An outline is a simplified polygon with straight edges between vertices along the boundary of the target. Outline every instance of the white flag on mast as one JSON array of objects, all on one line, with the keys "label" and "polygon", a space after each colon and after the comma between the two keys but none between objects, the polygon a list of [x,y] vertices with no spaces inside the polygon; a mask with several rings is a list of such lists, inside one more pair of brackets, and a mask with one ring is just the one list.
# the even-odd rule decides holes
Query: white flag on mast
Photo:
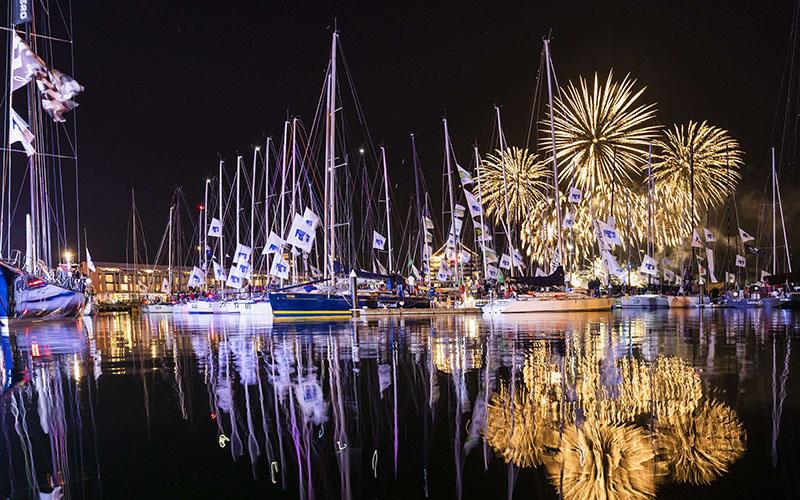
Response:
[{"label": "white flag on mast", "polygon": [[215,261],[211,263],[214,275],[214,279],[217,281],[225,281],[227,277],[223,267]]},{"label": "white flag on mast", "polygon": [[713,283],[717,283],[718,281],[715,275],[714,270],[714,253],[712,249],[706,247],[706,253],[708,269],[710,281]]},{"label": "white flag on mast", "polygon": [[650,256],[645,254],[642,261],[639,271],[640,273],[647,274],[655,277],[658,273],[656,260]]},{"label": "white flag on mast", "polygon": [[570,229],[572,228],[574,223],[574,219],[573,215],[570,211],[568,207],[564,216],[562,227],[565,229]]},{"label": "white flag on mast", "polygon": [[187,284],[188,288],[197,288],[201,287],[205,279],[205,276],[201,269],[196,266],[194,266],[189,276]]},{"label": "white flag on mast", "polygon": [[287,239],[287,243],[302,250],[307,253],[311,252],[315,235],[315,231],[310,228],[301,214],[295,214]]},{"label": "white flag on mast", "polygon": [[213,237],[218,238],[222,236],[222,225],[221,221],[216,218],[212,218],[209,224],[208,233],[208,237]]},{"label": "white flag on mast", "polygon": [[512,260],[510,256],[507,254],[503,254],[500,259],[499,266],[500,268],[507,269],[511,269]]},{"label": "white flag on mast", "polygon": [[582,191],[574,187],[571,187],[568,196],[568,201],[571,203],[580,203],[582,199]]},{"label": "white flag on mast", "polygon": [[96,272],[96,268],[90,255],[88,247],[86,247],[86,266],[89,271]]},{"label": "white flag on mast", "polygon": [[160,290],[162,293],[169,294],[171,293],[171,287],[168,279],[166,277],[162,279]]},{"label": "white flag on mast", "polygon": [[320,221],[320,217],[313,212],[310,208],[306,207],[303,215],[303,219],[307,227],[313,232],[318,226]]},{"label": "white flag on mast", "polygon": [[238,242],[237,245],[233,260],[234,263],[242,263],[249,264],[252,254],[252,249],[249,247]]},{"label": "white flag on mast", "polygon": [[691,244],[692,247],[697,248],[703,248],[703,243],[696,229],[693,229]]},{"label": "white flag on mast", "polygon": [[601,221],[597,221],[600,231],[601,236],[604,242],[609,246],[613,248],[614,245],[623,245],[616,230],[612,226]]},{"label": "white flag on mast", "polygon": [[740,255],[737,254],[736,257],[735,262],[735,266],[743,268],[746,267],[746,260],[744,256]]},{"label": "white flag on mast", "polygon": [[9,144],[13,144],[16,142],[20,142],[26,153],[29,157],[35,154],[35,150],[33,143],[35,136],[29,129],[28,125],[15,111],[11,107],[9,117],[10,121],[9,128]]},{"label": "white flag on mast", "polygon": [[742,243],[746,243],[750,241],[753,241],[755,238],[742,229],[738,227],[740,236]]},{"label": "white flag on mast", "polygon": [[458,173],[462,186],[473,184],[473,179],[471,174],[466,170],[459,165],[457,163],[456,165]]},{"label": "white flag on mast", "polygon": [[483,212],[482,207],[477,197],[468,191],[469,190],[464,189],[464,191],[468,208],[472,217],[476,218],[481,216]]},{"label": "white flag on mast", "polygon": [[384,250],[385,248],[386,240],[385,236],[382,235],[376,231],[373,231],[373,240],[372,245],[373,249]]},{"label": "white flag on mast", "polygon": [[708,243],[714,242],[716,241],[715,237],[713,233],[710,229],[704,227],[703,229],[705,240]]},{"label": "white flag on mast", "polygon": [[276,253],[273,258],[272,265],[270,269],[270,275],[278,278],[285,279],[289,278],[289,264],[283,257],[280,253]]},{"label": "white flag on mast", "polygon": [[264,247],[262,251],[262,255],[279,252],[285,243],[285,241],[277,234],[271,231]]}]

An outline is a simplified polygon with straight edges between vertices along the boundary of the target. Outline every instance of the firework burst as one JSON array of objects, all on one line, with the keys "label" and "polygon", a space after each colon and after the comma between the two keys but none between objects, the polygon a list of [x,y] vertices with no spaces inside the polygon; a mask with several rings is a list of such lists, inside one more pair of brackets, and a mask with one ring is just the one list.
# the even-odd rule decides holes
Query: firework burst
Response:
[{"label": "firework burst", "polygon": [[[596,73],[591,90],[586,79],[580,78],[577,86],[570,82],[555,101],[553,115],[556,157],[560,165],[559,181],[589,192],[613,183],[626,184],[637,181],[647,145],[655,139],[658,127],[646,124],[655,117],[655,104],[638,104],[645,88],[635,89],[636,80],[627,76],[620,82],[613,81],[613,70],[602,85]],[[548,151],[552,150],[548,120],[548,126],[542,132]]]},{"label": "firework burst", "polygon": [[737,141],[725,130],[707,123],[690,121],[687,125],[675,125],[665,133],[662,139],[656,141],[656,152],[652,173],[660,203],[670,207],[669,213],[690,215],[692,178],[692,163],[694,171],[694,199],[695,211],[711,209],[724,203],[741,178],[739,170],[743,164],[743,154]]},{"label": "firework burst", "polygon": [[511,224],[516,224],[528,218],[532,208],[538,206],[546,201],[546,192],[550,185],[550,168],[536,155],[530,153],[526,148],[510,147],[503,151],[498,150],[487,155],[478,169],[478,178],[480,183],[483,203],[488,215],[496,222],[505,219],[505,200],[507,199]]}]

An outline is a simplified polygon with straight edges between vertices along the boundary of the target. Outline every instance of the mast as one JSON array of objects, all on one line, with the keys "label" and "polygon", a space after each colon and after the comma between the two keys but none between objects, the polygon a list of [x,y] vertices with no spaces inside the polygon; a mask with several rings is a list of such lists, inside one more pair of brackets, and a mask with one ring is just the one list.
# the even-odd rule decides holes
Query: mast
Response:
[{"label": "mast", "polygon": [[787,262],[787,274],[792,272],[791,258],[790,255],[785,223],[779,184],[778,183],[778,177],[776,173],[775,180],[775,191],[776,191],[778,207],[781,221],[786,256]]},{"label": "mast", "polygon": [[[253,156],[251,180],[250,185],[251,185],[250,196],[251,205],[250,210],[250,242],[251,254],[254,247],[255,239],[255,207],[256,171],[257,155],[260,150],[260,146],[255,146]],[[252,276],[252,268],[251,270],[251,278]]]},{"label": "mast", "polygon": [[[296,166],[296,146],[297,118],[295,117],[292,121],[292,132],[291,139],[292,143],[291,150],[291,161],[292,183],[292,191],[291,208],[290,212],[292,219],[297,212],[298,214],[297,199],[297,190],[298,188]],[[297,268],[296,253],[291,251],[292,262],[291,271],[293,284],[297,282]]]},{"label": "mast", "polygon": [[[481,225],[481,233],[480,242],[482,255],[482,259],[484,275],[485,280],[487,277],[487,264],[485,250],[486,249],[485,245],[486,235],[484,234],[485,230],[482,195],[482,191],[479,168],[480,168],[480,157],[477,144],[474,147],[474,151],[476,164],[476,168],[478,193],[478,198],[481,208],[479,220]],[[512,258],[512,267],[513,265],[513,256]]]},{"label": "mast", "polygon": [[[218,177],[219,181],[218,192],[218,214],[220,222],[224,229],[223,205],[223,170],[224,160],[220,158],[219,165],[219,170]],[[223,240],[224,230],[220,230],[219,243],[219,265],[223,267],[225,266],[224,257],[224,251]]]},{"label": "mast", "polygon": [[335,170],[336,150],[335,145],[336,113],[336,73],[338,33],[334,32],[332,37],[331,50],[330,73],[328,88],[327,150],[328,156],[327,160],[328,180],[326,198],[327,196],[328,225],[330,234],[326,241],[327,247],[326,258],[328,262],[326,277],[335,277],[334,269],[336,236],[335,229],[336,220],[335,207]]},{"label": "mast", "polygon": [[775,158],[775,148],[771,146],[771,165],[772,187],[772,265],[772,275],[774,276],[777,272],[777,259],[776,236],[777,229],[776,228],[776,181]]},{"label": "mast", "polygon": [[168,274],[169,289],[172,290],[173,283],[172,260],[172,241],[173,221],[173,217],[174,205],[171,205],[169,210],[168,233]]},{"label": "mast", "polygon": [[381,151],[384,179],[385,205],[386,225],[388,249],[388,269],[391,274],[393,267],[391,226],[390,215],[390,202],[389,187],[387,169],[387,163],[385,149],[382,145],[381,147]]},{"label": "mast", "polygon": [[553,183],[556,213],[557,241],[557,246],[559,257],[559,265],[563,259],[562,244],[562,235],[560,203],[560,195],[558,185],[558,165],[556,155],[554,124],[553,92],[552,85],[552,64],[549,44],[550,40],[545,38],[544,43],[546,72],[547,78],[549,114],[549,118],[552,160],[553,166]]},{"label": "mast", "polygon": [[[447,173],[451,221],[451,228],[450,232],[454,243],[454,256],[455,260],[454,267],[454,274],[456,285],[459,281],[458,248],[458,240],[455,229],[455,206],[452,177],[452,170],[450,158],[450,140],[448,127],[446,118],[443,118],[444,133],[445,139],[445,154]],[[444,258],[446,259],[446,245]]]},{"label": "mast", "polygon": [[235,219],[236,225],[236,241],[237,247],[241,240],[240,237],[240,188],[242,155],[237,156],[236,175],[236,215]]},{"label": "mast", "polygon": [[507,192],[508,194],[507,180],[505,162],[506,146],[502,126],[499,106],[495,106],[496,117],[497,121],[501,164],[503,179],[504,199],[506,218],[504,226],[508,247],[509,245],[509,253],[511,264],[510,273],[513,277],[515,267],[514,263],[515,251],[510,224],[511,219]]},{"label": "mast", "polygon": [[424,248],[426,243],[425,236],[425,227],[424,216],[421,211],[420,194],[420,183],[418,167],[418,161],[416,152],[415,135],[412,133],[410,134],[412,146],[412,158],[414,173],[416,198],[415,196],[417,217],[419,226],[420,250],[420,265],[423,266],[424,256]]},{"label": "mast", "polygon": [[133,238],[132,236],[133,244],[133,284],[134,297],[138,297],[138,280],[137,257],[138,248],[137,241],[137,234],[136,227],[137,225],[135,195],[134,188],[131,189],[132,197],[132,224]]}]

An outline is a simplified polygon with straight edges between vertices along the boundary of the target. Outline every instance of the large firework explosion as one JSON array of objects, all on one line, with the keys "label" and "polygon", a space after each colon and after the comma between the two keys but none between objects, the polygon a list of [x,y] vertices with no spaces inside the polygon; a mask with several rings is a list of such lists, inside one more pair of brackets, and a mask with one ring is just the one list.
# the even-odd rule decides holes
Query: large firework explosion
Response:
[{"label": "large firework explosion", "polygon": [[496,222],[506,219],[506,199],[508,203],[510,224],[514,225],[526,219],[529,215],[532,207],[538,206],[546,201],[546,192],[551,186],[550,167],[525,148],[511,147],[487,155],[478,168],[478,178],[481,186],[482,200],[488,216]]}]

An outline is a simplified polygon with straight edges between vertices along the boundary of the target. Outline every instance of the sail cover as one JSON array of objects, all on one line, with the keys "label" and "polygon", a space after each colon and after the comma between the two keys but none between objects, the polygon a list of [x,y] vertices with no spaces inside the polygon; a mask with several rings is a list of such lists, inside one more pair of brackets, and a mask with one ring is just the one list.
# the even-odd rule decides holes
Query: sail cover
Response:
[{"label": "sail cover", "polygon": [[565,282],[565,276],[563,266],[558,266],[554,272],[549,275],[538,277],[512,277],[508,279],[515,283],[535,287],[563,286]]}]

